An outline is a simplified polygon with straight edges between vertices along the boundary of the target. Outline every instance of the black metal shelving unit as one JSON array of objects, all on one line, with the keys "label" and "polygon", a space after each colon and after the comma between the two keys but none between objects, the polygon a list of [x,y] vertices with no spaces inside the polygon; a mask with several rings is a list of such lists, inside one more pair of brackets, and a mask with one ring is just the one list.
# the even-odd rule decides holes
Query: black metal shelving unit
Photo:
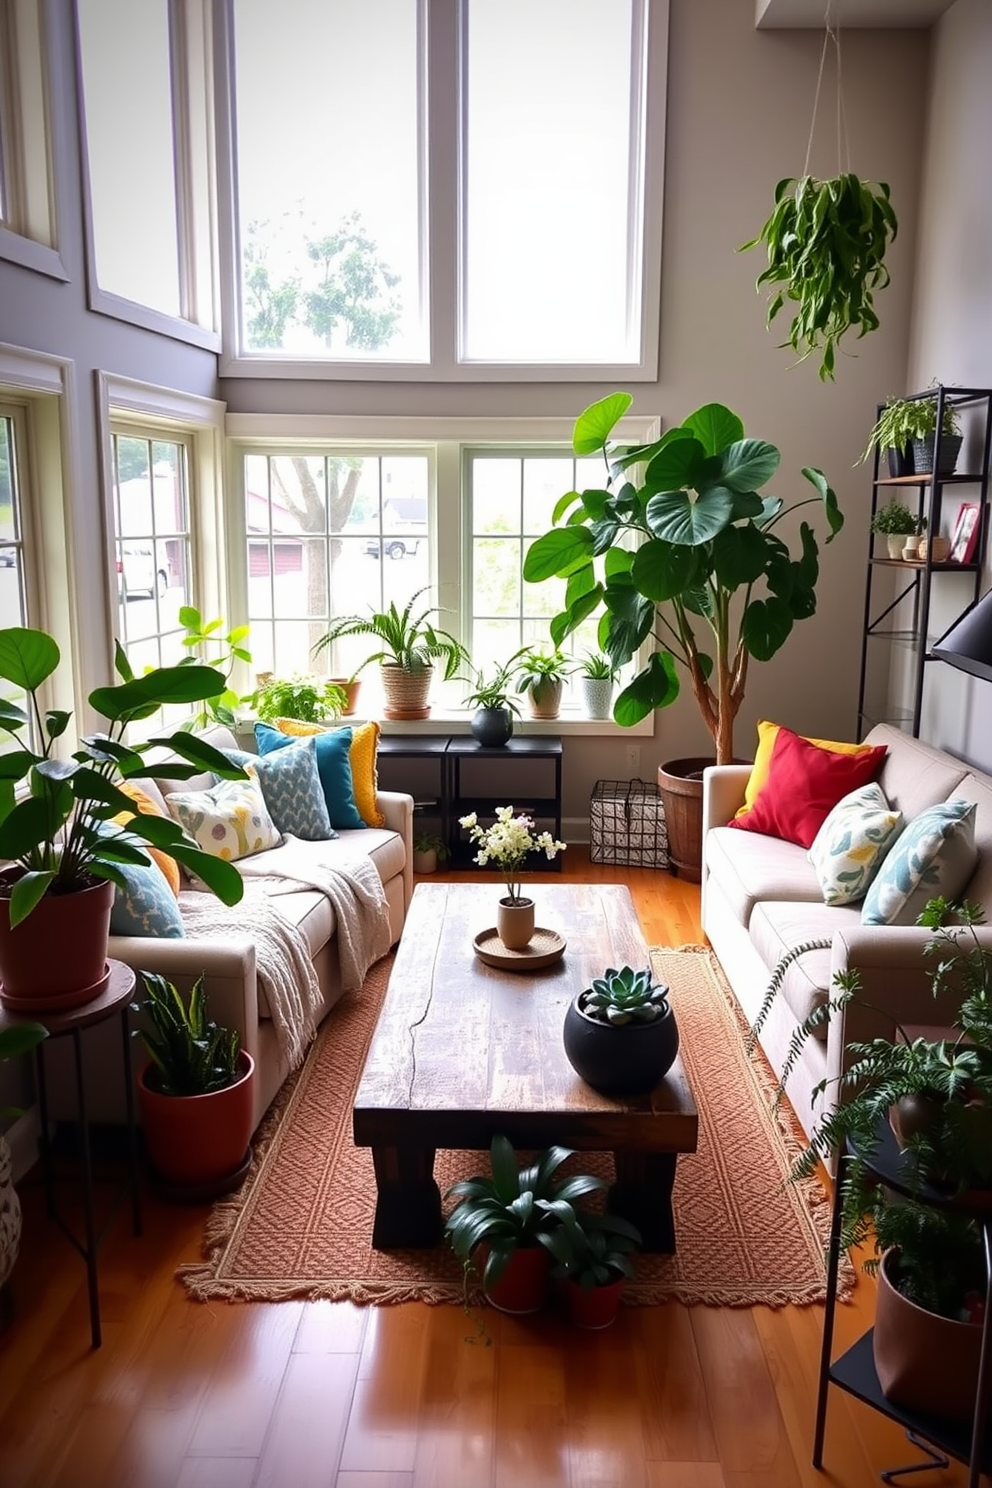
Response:
[{"label": "black metal shelving unit", "polygon": [[[963,600],[956,612],[961,613],[978,597],[989,532],[989,471],[992,442],[992,390],[940,385],[911,396],[908,401],[932,399],[936,402],[936,429],[940,431],[946,407],[963,414],[968,423],[959,463],[971,459],[971,467],[947,475],[938,472],[938,431],[931,453],[931,472],[897,476],[886,475],[880,464],[884,451],[874,450],[871,510],[872,519],[881,505],[894,496],[915,507],[918,515],[926,518],[926,537],[941,534],[941,520],[952,494],[969,495],[969,488],[977,491],[979,511],[979,537],[970,562],[933,561],[928,546],[926,559],[910,561],[888,557],[880,534],[873,534],[879,551],[868,550],[856,736],[861,739],[873,724],[886,720],[919,736],[926,662],[933,660],[929,624],[934,576],[948,574],[962,580]],[[870,647],[875,642],[906,644],[911,654],[912,685],[900,706],[886,708],[884,718],[867,706]],[[899,570],[893,590],[890,582],[893,570]]]}]

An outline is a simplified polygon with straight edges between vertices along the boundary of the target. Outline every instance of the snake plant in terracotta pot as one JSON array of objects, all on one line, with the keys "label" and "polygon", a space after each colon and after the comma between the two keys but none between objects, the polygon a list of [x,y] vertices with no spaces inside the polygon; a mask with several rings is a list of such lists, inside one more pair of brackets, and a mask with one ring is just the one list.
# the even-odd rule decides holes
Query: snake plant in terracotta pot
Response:
[{"label": "snake plant in terracotta pot", "polygon": [[[88,696],[91,709],[106,721],[107,731],[84,736],[68,758],[56,752],[72,720],[69,712],[44,706],[44,689],[62,660],[57,642],[43,631],[17,627],[0,630],[0,678],[24,698],[25,706],[0,698],[0,731],[10,735],[17,746],[0,756],[0,857],[12,864],[0,874],[0,998],[17,1011],[48,1011],[77,1006],[98,995],[109,975],[106,952],[115,886],[124,887],[127,865],[149,866],[148,846],[162,849],[202,879],[226,904],[237,903],[244,885],[234,865],[207,853],[175,822],[164,817],[138,814],[134,801],[118,787],[153,772],[159,778],[184,779],[208,769],[227,778],[244,778],[243,770],[196,736],[183,731],[134,744],[124,742],[129,724],[154,716],[163,705],[200,702],[224,693],[227,678],[218,669],[192,662],[135,675],[120,645],[115,653],[119,684],[97,688]],[[150,765],[146,754],[165,745],[172,761]],[[128,818],[123,826],[113,824],[122,813]]]}]

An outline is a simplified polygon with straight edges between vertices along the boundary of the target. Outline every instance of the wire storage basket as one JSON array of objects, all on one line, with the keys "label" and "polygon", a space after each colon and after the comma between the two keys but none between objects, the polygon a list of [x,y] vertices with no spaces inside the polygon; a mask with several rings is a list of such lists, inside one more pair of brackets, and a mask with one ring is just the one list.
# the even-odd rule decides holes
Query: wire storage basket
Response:
[{"label": "wire storage basket", "polygon": [[657,785],[636,778],[631,780],[597,780],[590,800],[590,859],[591,863],[665,868],[669,866],[668,841],[664,810]]}]

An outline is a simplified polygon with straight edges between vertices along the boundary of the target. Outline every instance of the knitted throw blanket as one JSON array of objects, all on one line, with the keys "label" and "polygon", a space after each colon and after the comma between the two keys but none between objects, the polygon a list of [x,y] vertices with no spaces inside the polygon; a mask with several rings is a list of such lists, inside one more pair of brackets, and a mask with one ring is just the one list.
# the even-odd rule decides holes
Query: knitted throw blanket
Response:
[{"label": "knitted throw blanket", "polygon": [[308,945],[303,934],[280,914],[262,888],[246,884],[245,896],[236,906],[226,907],[213,894],[189,890],[181,891],[179,905],[188,938],[225,938],[233,934],[245,936],[255,944],[257,980],[266,998],[281,1053],[292,1069],[300,1065],[316,1033],[317,1016],[322,1000]]}]

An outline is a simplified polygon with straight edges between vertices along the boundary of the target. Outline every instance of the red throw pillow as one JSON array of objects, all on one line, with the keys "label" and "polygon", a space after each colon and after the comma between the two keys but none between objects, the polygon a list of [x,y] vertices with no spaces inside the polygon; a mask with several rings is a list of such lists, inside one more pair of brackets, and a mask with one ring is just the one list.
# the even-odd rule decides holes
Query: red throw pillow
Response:
[{"label": "red throw pillow", "polygon": [[746,816],[733,819],[726,825],[735,829],[760,833],[794,843],[808,849],[830,811],[849,792],[874,780],[880,772],[887,751],[886,746],[877,746],[856,755],[839,753],[818,747],[782,726],[775,741],[770,762],[768,778]]}]

